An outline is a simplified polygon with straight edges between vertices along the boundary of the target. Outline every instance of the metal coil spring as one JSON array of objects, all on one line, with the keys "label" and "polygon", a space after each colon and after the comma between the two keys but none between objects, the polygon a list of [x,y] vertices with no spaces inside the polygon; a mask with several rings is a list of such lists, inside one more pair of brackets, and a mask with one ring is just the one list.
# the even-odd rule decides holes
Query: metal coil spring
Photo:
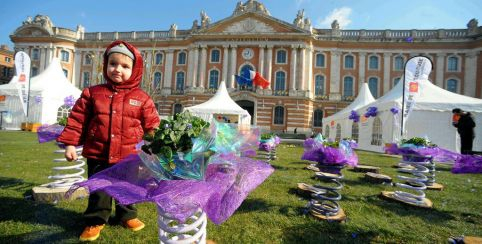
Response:
[{"label": "metal coil spring", "polygon": [[158,217],[159,237],[160,243],[179,244],[197,243],[204,244],[206,243],[206,234],[207,220],[206,213],[200,209],[194,214],[187,219],[186,223],[181,223],[167,216],[162,210],[158,208]]},{"label": "metal coil spring", "polygon": [[[75,173],[65,174],[57,174],[49,176],[48,175],[48,179],[56,180],[47,184],[48,187],[53,188],[70,188],[73,184],[84,181],[86,179],[82,176],[85,171],[83,167],[85,164],[81,155],[82,151],[82,147],[76,148],[78,159],[68,163],[74,163],[73,165],[52,167],[53,172],[60,171],[76,171]],[[53,159],[53,162],[58,163],[67,163],[68,161],[64,158]],[[64,154],[66,150],[60,149],[53,152],[56,154]]]},{"label": "metal coil spring", "polygon": [[335,165],[331,166],[323,166],[317,165],[321,172],[316,172],[316,177],[325,182],[334,184],[334,186],[329,186],[317,185],[313,186],[324,191],[317,194],[312,194],[312,199],[309,204],[309,209],[315,213],[327,216],[333,216],[337,215],[340,209],[340,206],[338,202],[342,197],[339,191],[343,188],[343,184],[339,181],[344,178],[343,174],[341,172],[342,166]]},{"label": "metal coil spring", "polygon": [[[395,186],[413,191],[417,193],[415,194],[403,191],[394,191],[394,197],[400,200],[411,203],[419,205],[424,204],[425,197],[426,183],[428,178],[425,174],[429,173],[429,170],[426,166],[432,163],[432,157],[423,157],[417,156],[414,158],[420,158],[419,161],[406,161],[402,159],[401,164],[405,164],[412,167],[402,167],[397,170],[402,173],[412,174],[412,177],[397,175],[397,178],[405,183],[396,183]],[[406,156],[413,156],[411,155],[403,155]]]}]

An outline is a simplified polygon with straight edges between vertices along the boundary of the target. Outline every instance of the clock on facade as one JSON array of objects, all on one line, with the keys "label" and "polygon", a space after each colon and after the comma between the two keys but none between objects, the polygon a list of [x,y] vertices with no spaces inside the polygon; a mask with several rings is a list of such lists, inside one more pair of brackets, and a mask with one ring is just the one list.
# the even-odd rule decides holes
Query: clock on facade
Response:
[{"label": "clock on facade", "polygon": [[245,48],[242,52],[242,55],[244,59],[248,60],[252,58],[253,58],[254,54],[254,53],[253,49],[249,48]]}]

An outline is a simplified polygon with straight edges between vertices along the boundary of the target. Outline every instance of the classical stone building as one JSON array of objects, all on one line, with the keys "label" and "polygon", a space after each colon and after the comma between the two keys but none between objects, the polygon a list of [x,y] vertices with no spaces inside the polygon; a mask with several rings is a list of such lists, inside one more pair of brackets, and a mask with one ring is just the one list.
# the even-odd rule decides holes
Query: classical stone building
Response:
[{"label": "classical stone building", "polygon": [[[361,85],[366,81],[375,97],[380,97],[392,88],[401,78],[405,61],[416,55],[424,55],[432,60],[434,69],[429,77],[433,83],[450,91],[482,99],[482,29],[474,18],[469,22],[466,29],[406,30],[341,30],[336,20],[332,24],[331,29],[313,29],[310,19],[304,16],[303,10],[298,11],[292,24],[273,17],[261,2],[252,0],[237,4],[232,14],[221,20],[214,21],[202,10],[199,20],[194,20],[191,29],[179,30],[176,24],[172,24],[169,30],[161,31],[101,32],[86,32],[80,24],[75,31],[55,26],[48,16],[37,16],[33,19],[29,18],[10,36],[15,45],[15,51],[23,50],[30,54],[32,61],[32,75],[38,74],[47,66],[52,57],[60,57],[67,78],[81,89],[102,82],[101,67],[102,52],[112,40],[122,39],[131,42],[142,51],[145,64],[144,88],[154,97],[161,115],[166,116],[181,111],[183,107],[199,104],[209,99],[216,90],[220,81],[224,80],[233,99],[252,114],[253,124],[265,129],[276,131],[293,131],[296,127],[299,134],[322,130],[323,118],[348,105],[356,96]],[[256,70],[272,84],[269,88],[238,86],[233,74],[244,74],[249,70]]]},{"label": "classical stone building", "polygon": [[11,49],[10,51],[7,45],[1,45],[0,48],[0,85],[8,83],[12,78],[14,74],[14,59],[13,57],[14,53]]}]

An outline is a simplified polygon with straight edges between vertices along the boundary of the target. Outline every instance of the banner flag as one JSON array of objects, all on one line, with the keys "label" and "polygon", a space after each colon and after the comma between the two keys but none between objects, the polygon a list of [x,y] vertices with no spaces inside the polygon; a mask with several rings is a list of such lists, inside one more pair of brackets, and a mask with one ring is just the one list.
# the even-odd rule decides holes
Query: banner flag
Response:
[{"label": "banner flag", "polygon": [[233,75],[235,76],[235,79],[239,86],[251,86],[252,84],[252,80],[249,79],[242,76],[237,75]]},{"label": "banner flag", "polygon": [[403,80],[404,87],[402,105],[402,119],[401,130],[402,136],[404,133],[403,129],[409,116],[415,104],[417,98],[421,92],[420,82],[429,82],[428,78],[432,69],[432,64],[430,60],[426,57],[421,56],[417,56],[409,59],[405,65],[404,76],[404,82]]},{"label": "banner flag", "polygon": [[18,87],[19,97],[23,106],[23,110],[26,117],[28,116],[28,102],[29,98],[30,74],[30,57],[25,52],[21,51],[15,54],[15,58],[16,74],[18,78],[17,89]]}]

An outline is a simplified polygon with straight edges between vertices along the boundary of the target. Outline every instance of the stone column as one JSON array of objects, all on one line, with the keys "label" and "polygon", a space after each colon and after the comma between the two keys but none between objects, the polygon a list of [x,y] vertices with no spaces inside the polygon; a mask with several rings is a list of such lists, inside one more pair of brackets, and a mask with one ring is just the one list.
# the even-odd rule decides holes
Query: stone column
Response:
[{"label": "stone column", "polygon": [[201,48],[201,56],[199,72],[199,81],[198,83],[200,88],[204,88],[205,77],[206,71],[207,50],[207,46],[206,45],[202,45]]},{"label": "stone column", "polygon": [[175,50],[169,49],[167,50],[166,51],[166,60],[164,76],[163,89],[164,90],[169,90],[170,92],[171,87],[173,71],[173,59],[174,51]]},{"label": "stone column", "polygon": [[363,85],[366,81],[365,79],[366,69],[366,53],[364,52],[360,52],[359,55],[359,81],[358,90],[360,90]]},{"label": "stone column", "polygon": [[388,92],[390,88],[390,84],[391,76],[390,78],[391,62],[390,63],[392,54],[390,53],[385,53],[383,54],[384,70],[383,93],[379,95],[381,96]]},{"label": "stone column", "polygon": [[39,53],[40,65],[39,70],[43,70],[45,69],[46,53],[47,49],[45,47],[41,47],[40,49],[39,47]]},{"label": "stone column", "polygon": [[264,55],[265,53],[265,45],[259,45],[259,67],[258,72],[262,75],[260,76],[265,77],[264,65],[265,59]]},{"label": "stone column", "polygon": [[189,47],[188,56],[188,63],[186,80],[187,82],[186,86],[188,87],[189,91],[192,90],[193,84],[193,75],[194,57],[194,47],[192,46]]},{"label": "stone column", "polygon": [[75,85],[77,87],[81,87],[82,79],[80,72],[81,71],[82,63],[82,55],[81,51],[77,50],[73,50],[74,56],[74,61],[72,65],[72,69],[73,71],[71,83]]},{"label": "stone column", "polygon": [[199,50],[198,46],[195,46],[194,49],[193,66],[192,86],[194,88],[198,87],[197,86],[198,73],[199,55]]},{"label": "stone column", "polygon": [[341,64],[340,60],[341,52],[339,51],[332,51],[331,54],[331,64],[330,71],[331,69],[330,78],[330,87],[329,100],[339,100],[341,99],[340,90],[340,68]]},{"label": "stone column", "polygon": [[443,88],[444,88],[444,75],[445,59],[446,53],[436,54],[436,79],[435,84],[440,87]]},{"label": "stone column", "polygon": [[274,82],[272,79],[272,69],[273,49],[273,45],[268,45],[267,48],[267,70],[266,79],[271,83],[269,87],[268,86],[268,90],[270,90],[274,89]]},{"label": "stone column", "polygon": [[310,97],[311,99],[314,95],[313,80],[313,48],[310,46],[309,45],[306,49],[306,86],[305,88],[307,92],[305,95],[306,97]]},{"label": "stone column", "polygon": [[305,90],[306,78],[305,65],[306,67],[306,54],[305,56],[306,51],[306,47],[302,46],[300,50],[300,60],[299,64],[300,66],[298,70],[299,70],[299,77],[300,77],[298,81],[299,81],[297,85],[299,91],[303,91]]},{"label": "stone column", "polygon": [[297,45],[291,45],[291,51],[290,70],[291,77],[290,82],[291,83],[289,95],[295,94],[296,89],[297,89],[296,81],[297,75],[296,77],[297,68],[296,70],[297,62]]},{"label": "stone column", "polygon": [[228,82],[227,81],[228,74],[228,70],[229,52],[229,45],[223,45],[223,59],[222,81]]},{"label": "stone column", "polygon": [[230,70],[230,74],[228,88],[234,88],[234,84],[235,80],[234,74],[236,74],[236,69],[237,49],[237,45],[231,45],[231,54],[230,65],[231,63]]},{"label": "stone column", "polygon": [[477,64],[477,58],[478,52],[470,52],[465,54],[465,61],[464,78],[464,82],[463,80],[464,87],[463,94],[467,96],[475,97],[476,93],[476,86]]}]

